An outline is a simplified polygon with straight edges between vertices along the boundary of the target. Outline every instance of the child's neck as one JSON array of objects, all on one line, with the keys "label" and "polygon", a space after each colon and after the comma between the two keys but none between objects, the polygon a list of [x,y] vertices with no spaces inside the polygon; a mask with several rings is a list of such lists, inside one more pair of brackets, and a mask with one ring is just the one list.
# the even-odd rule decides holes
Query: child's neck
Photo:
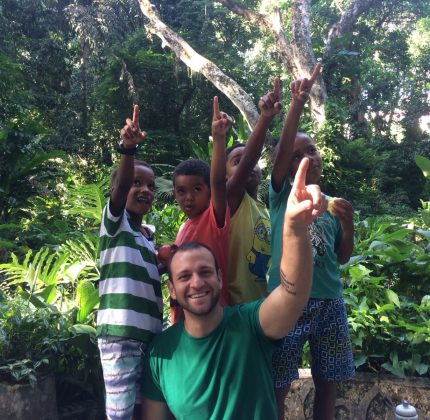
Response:
[{"label": "child's neck", "polygon": [[258,201],[258,185],[257,187],[247,188],[246,187],[246,192],[256,201]]},{"label": "child's neck", "polygon": [[130,215],[130,221],[133,227],[140,229],[140,228],[142,224],[143,219],[143,215]]}]

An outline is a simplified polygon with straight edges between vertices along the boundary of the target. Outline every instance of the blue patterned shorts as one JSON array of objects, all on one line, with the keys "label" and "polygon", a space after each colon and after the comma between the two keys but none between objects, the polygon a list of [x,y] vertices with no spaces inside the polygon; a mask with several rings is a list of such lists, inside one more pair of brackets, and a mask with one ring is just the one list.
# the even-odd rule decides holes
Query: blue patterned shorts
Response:
[{"label": "blue patterned shorts", "polygon": [[302,354],[305,341],[309,341],[311,353],[311,366],[312,376],[321,380],[330,380],[339,381],[349,379],[355,375],[355,368],[349,335],[345,305],[342,298],[324,300],[310,298],[294,329],[284,338],[281,345],[274,352],[272,364],[273,379],[275,388],[284,388],[290,384],[299,377],[298,368]]},{"label": "blue patterned shorts", "polygon": [[136,340],[119,337],[114,337],[110,336],[97,339],[100,353],[106,392],[106,415],[109,420],[132,419],[135,404],[140,402],[140,381],[142,374],[144,352],[146,348],[145,344]]}]

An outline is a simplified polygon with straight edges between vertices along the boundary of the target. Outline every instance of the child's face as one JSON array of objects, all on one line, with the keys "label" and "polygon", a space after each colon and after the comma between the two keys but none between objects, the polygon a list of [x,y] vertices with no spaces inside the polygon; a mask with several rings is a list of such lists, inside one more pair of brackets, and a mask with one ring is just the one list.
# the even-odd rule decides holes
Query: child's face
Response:
[{"label": "child's face", "polygon": [[309,158],[309,166],[306,177],[306,184],[316,184],[321,176],[322,170],[322,160],[319,152],[312,140],[305,134],[299,133],[296,137],[294,145],[292,160],[290,171],[290,176],[294,177],[300,164],[301,160],[305,157]]},{"label": "child's face", "polygon": [[134,171],[134,180],[127,197],[126,208],[130,215],[142,216],[147,213],[150,209],[154,199],[155,185],[155,177],[153,172],[150,168],[142,166],[135,166]]},{"label": "child's face", "polygon": [[181,209],[189,219],[199,216],[202,212],[208,208],[210,203],[210,189],[201,176],[195,175],[177,175],[174,182],[174,188],[173,193],[175,198]]},{"label": "child's face", "polygon": [[[244,152],[245,147],[237,147],[231,151],[227,157],[226,166],[226,172],[227,178],[232,177],[236,171]],[[261,170],[258,164],[256,164],[249,176],[246,187],[246,189],[256,187],[260,184],[261,180]]]}]

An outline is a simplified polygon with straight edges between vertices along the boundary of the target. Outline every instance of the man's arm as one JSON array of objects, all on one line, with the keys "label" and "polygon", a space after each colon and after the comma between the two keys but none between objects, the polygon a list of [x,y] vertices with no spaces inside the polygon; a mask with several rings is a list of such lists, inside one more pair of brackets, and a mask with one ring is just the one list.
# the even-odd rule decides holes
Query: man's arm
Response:
[{"label": "man's arm", "polygon": [[[113,215],[118,216],[121,214],[125,207],[128,193],[134,181],[134,155],[122,154],[114,182],[111,189],[110,202],[110,209]],[[120,133],[123,144],[122,144],[124,151],[135,149],[140,141],[145,137],[146,133],[141,131],[139,127],[139,110],[138,105],[134,105],[133,114],[133,120],[127,119],[125,126],[121,129]]]},{"label": "man's arm", "polygon": [[260,324],[265,335],[272,339],[284,338],[293,327],[300,316],[308,299],[312,282],[313,266],[313,258],[308,230],[308,226],[326,207],[324,202],[325,198],[321,195],[321,191],[317,185],[305,185],[306,179],[306,174],[310,161],[305,157],[300,163],[288,201],[283,230],[283,245],[280,267],[281,284],[267,297],[260,307],[259,316]]},{"label": "man's arm", "polygon": [[305,102],[309,96],[310,91],[321,69],[321,64],[317,64],[311,77],[309,80],[305,78],[301,80],[296,80],[291,83],[291,94],[292,98],[290,107],[283,126],[278,148],[271,175],[271,181],[274,191],[279,192],[283,185],[288,174],[291,163],[295,139],[299,124],[299,120],[303,110]]},{"label": "man's arm", "polygon": [[161,401],[150,400],[150,399],[143,397],[142,412],[142,420],[174,420],[174,417],[170,411],[166,403]]},{"label": "man's arm", "polygon": [[260,115],[254,128],[246,144],[244,153],[242,157],[235,173],[227,182],[227,195],[229,208],[232,216],[236,212],[242,200],[245,193],[246,185],[248,178],[260,157],[264,143],[267,130],[275,115],[279,113],[282,106],[280,102],[280,80],[277,76],[274,81],[274,89],[259,100]]},{"label": "man's arm", "polygon": [[213,100],[213,112],[212,129],[213,149],[212,153],[210,174],[211,194],[211,198],[215,217],[217,225],[220,229],[224,226],[227,203],[226,176],[226,164],[225,141],[225,137],[230,125],[231,120],[228,115],[223,112],[220,112],[218,98],[216,95]]}]

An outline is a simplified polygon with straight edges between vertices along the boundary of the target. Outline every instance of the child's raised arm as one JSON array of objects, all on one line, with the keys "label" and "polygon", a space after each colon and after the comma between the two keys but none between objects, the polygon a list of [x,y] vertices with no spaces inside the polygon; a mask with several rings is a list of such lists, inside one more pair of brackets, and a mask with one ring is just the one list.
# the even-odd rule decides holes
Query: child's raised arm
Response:
[{"label": "child's raised arm", "polygon": [[300,117],[311,89],[320,72],[321,64],[317,64],[310,79],[295,80],[291,84],[291,94],[292,98],[290,107],[284,123],[278,148],[271,175],[271,179],[272,187],[275,192],[279,192],[283,185],[288,174],[292,159],[295,139],[297,133]]},{"label": "child's raised arm", "polygon": [[121,153],[121,157],[119,165],[111,187],[110,204],[110,209],[113,215],[118,216],[121,214],[125,207],[127,201],[127,197],[134,180],[134,156],[136,152],[137,145],[145,138],[146,133],[140,130],[139,125],[139,110],[138,105],[134,105],[132,120],[128,118],[124,127],[120,130],[121,142],[117,150]]},{"label": "child's raised arm", "polygon": [[231,124],[231,120],[227,114],[223,112],[220,112],[218,98],[216,95],[213,100],[213,112],[212,129],[213,147],[211,163],[210,181],[211,187],[211,199],[217,225],[220,229],[224,226],[227,203],[226,182],[226,169],[225,136]]},{"label": "child's raised arm", "polygon": [[248,178],[258,161],[260,157],[264,143],[267,130],[275,115],[279,113],[282,107],[280,100],[280,80],[278,76],[274,80],[273,90],[262,97],[259,102],[260,115],[256,124],[246,144],[244,152],[239,162],[238,167],[233,176],[231,176],[227,182],[227,194],[230,211],[232,216],[236,212],[244,196]]}]

